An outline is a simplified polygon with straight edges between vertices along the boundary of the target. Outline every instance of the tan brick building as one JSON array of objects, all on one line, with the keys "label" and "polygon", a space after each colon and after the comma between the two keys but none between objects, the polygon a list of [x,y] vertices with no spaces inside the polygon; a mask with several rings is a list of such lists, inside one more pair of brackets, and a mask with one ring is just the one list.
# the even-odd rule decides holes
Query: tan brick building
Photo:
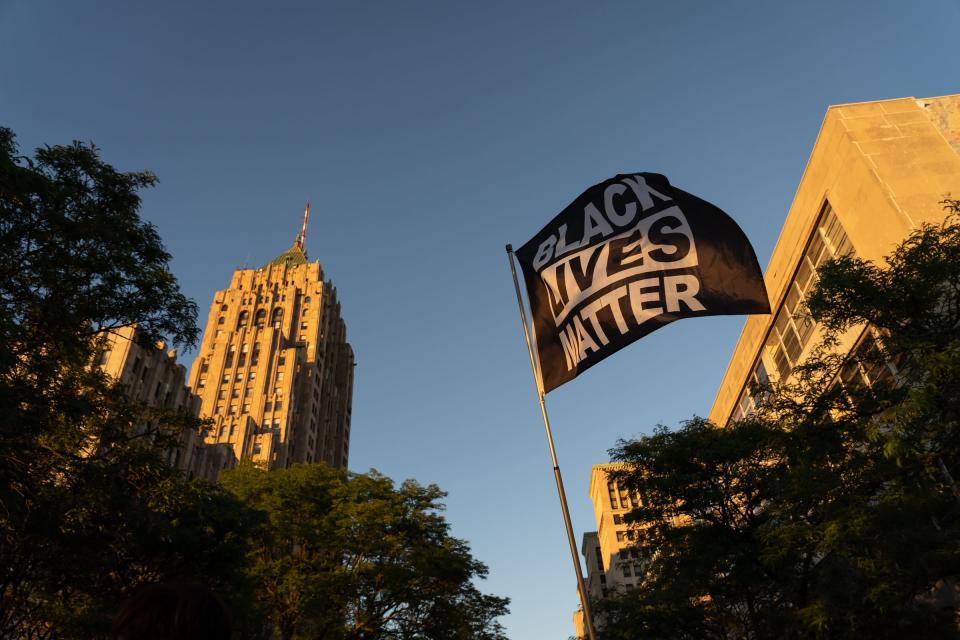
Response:
[{"label": "tan brick building", "polygon": [[[186,368],[177,363],[175,350],[167,351],[163,341],[146,347],[135,341],[136,327],[123,327],[106,335],[99,362],[101,369],[121,384],[131,401],[148,408],[162,408],[197,416],[201,400],[185,386]],[[216,481],[222,469],[235,466],[236,460],[230,447],[205,444],[202,433],[193,429],[183,429],[179,437],[179,446],[166,451],[166,460],[171,466],[180,470],[188,477]],[[137,433],[145,433],[151,425],[145,422],[136,427]]]},{"label": "tan brick building", "polygon": [[[593,601],[634,588],[641,582],[646,563],[645,555],[634,546],[638,532],[626,524],[623,517],[632,509],[639,506],[639,497],[622,486],[608,475],[610,471],[624,468],[621,464],[594,464],[591,473],[589,494],[594,507],[597,531],[584,533],[581,549],[586,565],[586,585],[588,598]],[[576,637],[581,638],[585,636],[582,612],[578,611],[573,615]],[[594,619],[595,627],[602,627],[602,620]]]},{"label": "tan brick building", "polygon": [[[945,217],[941,202],[948,193],[960,198],[960,95],[921,99],[909,98],[830,106],[765,273],[773,314],[748,316],[708,417],[720,426],[753,410],[754,400],[750,395],[750,381],[785,378],[816,342],[820,330],[804,313],[803,299],[815,282],[815,267],[835,255],[849,253],[877,263],[922,222],[939,222]],[[868,326],[849,331],[839,347],[844,350],[869,348],[873,337]],[[850,369],[842,375],[867,378],[892,373],[885,370],[862,371]]]},{"label": "tan brick building", "polygon": [[272,468],[283,468],[295,463],[324,462],[333,467],[345,468],[348,462],[354,359],[333,285],[325,279],[319,262],[308,262],[301,233],[291,248],[261,268],[235,270],[229,287],[214,294],[200,351],[191,371],[190,383],[201,400],[201,415],[213,418],[214,426],[207,441],[231,444],[238,459],[250,459]]}]

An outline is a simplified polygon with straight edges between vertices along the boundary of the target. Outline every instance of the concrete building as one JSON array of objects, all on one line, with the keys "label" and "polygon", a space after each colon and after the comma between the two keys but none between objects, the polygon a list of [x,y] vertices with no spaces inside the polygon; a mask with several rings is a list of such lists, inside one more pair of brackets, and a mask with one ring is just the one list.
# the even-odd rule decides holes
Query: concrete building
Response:
[{"label": "concrete building", "polygon": [[346,468],[348,460],[354,361],[353,351],[346,341],[346,330],[333,284],[325,279],[319,262],[309,263],[303,245],[306,224],[291,248],[260,268],[235,270],[228,288],[215,293],[199,354],[192,367],[190,381],[201,400],[201,415],[213,418],[214,426],[207,441],[232,445],[237,459],[250,459],[272,468],[283,468],[295,463],[324,462],[333,467]]},{"label": "concrete building", "polygon": [[[593,601],[634,588],[641,582],[646,564],[646,553],[635,547],[638,531],[625,523],[624,516],[632,509],[639,506],[639,496],[629,491],[608,475],[610,471],[623,468],[621,464],[600,464],[592,466],[589,495],[593,504],[597,531],[584,533],[581,549],[586,565],[585,579],[588,598]],[[574,628],[578,638],[585,637],[583,617],[581,610],[574,613]],[[595,616],[594,627],[602,627],[602,620]]]},{"label": "concrete building", "polygon": [[[820,329],[803,313],[803,298],[815,283],[815,267],[837,254],[852,254],[879,264],[912,229],[925,222],[941,222],[945,213],[940,203],[946,195],[960,196],[960,95],[921,99],[909,98],[830,106],[764,275],[773,314],[748,316],[708,417],[720,426],[751,411],[755,403],[750,394],[751,380],[784,379],[817,341]],[[858,327],[843,337],[841,350],[869,349],[873,338],[869,327]],[[869,378],[896,373],[889,368],[869,371],[848,370],[843,375]]]},{"label": "concrete building", "polygon": [[[135,341],[136,327],[123,327],[106,335],[104,349],[101,353],[99,364],[102,370],[121,384],[132,401],[146,408],[162,408],[197,416],[201,401],[185,386],[186,368],[177,363],[175,350],[166,351],[166,346],[162,341],[146,347]],[[216,481],[222,469],[234,466],[236,461],[231,448],[205,444],[202,433],[194,429],[183,429],[179,435],[179,447],[173,447],[165,453],[169,465],[180,470],[188,477]],[[151,418],[145,416],[145,422],[137,426],[137,432],[142,434],[155,425],[150,424]]]},{"label": "concrete building", "polygon": [[[946,215],[940,203],[945,196],[960,197],[960,94],[925,99],[907,98],[833,106],[829,108],[765,273],[772,314],[748,316],[708,417],[720,427],[752,411],[751,382],[786,378],[817,342],[821,329],[805,315],[803,301],[815,282],[816,267],[836,255],[850,254],[882,265],[882,259],[919,224],[940,222]],[[605,473],[615,465],[594,465],[589,492],[594,505],[598,531],[585,534],[583,548],[588,570],[588,592],[594,598],[598,587],[603,597],[613,590],[634,588],[643,576],[644,561],[637,551],[629,549],[632,533],[621,522],[632,500]],[[859,326],[848,331],[839,344],[840,350],[869,349],[874,338],[869,327]],[[855,365],[844,370],[842,375],[867,381],[896,373],[892,364],[867,370]],[[582,613],[573,615],[577,637],[583,637]],[[596,559],[593,539],[599,544],[600,558]]]}]

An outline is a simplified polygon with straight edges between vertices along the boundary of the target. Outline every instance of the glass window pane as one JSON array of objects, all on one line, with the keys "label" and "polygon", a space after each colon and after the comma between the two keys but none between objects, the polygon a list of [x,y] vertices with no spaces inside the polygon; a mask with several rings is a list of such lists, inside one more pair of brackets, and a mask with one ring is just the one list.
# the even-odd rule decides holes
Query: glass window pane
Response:
[{"label": "glass window pane", "polygon": [[811,262],[814,267],[819,266],[823,260],[825,255],[825,247],[822,239],[818,233],[816,233],[812,241],[807,254]]},{"label": "glass window pane", "polygon": [[795,364],[798,360],[802,350],[798,335],[792,326],[788,328],[788,329],[784,337],[784,345],[791,362]]},{"label": "glass window pane", "polygon": [[801,261],[795,280],[798,288],[802,292],[806,292],[812,276],[813,272],[810,266],[810,264],[806,256]]}]

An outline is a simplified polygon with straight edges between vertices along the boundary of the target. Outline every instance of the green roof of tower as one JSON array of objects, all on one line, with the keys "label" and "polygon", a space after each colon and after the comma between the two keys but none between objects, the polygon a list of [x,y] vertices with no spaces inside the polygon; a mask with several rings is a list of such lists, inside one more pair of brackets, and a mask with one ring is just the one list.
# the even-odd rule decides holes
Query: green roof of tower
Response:
[{"label": "green roof of tower", "polygon": [[274,265],[284,265],[289,267],[307,264],[308,261],[305,253],[297,242],[293,246],[263,267]]}]

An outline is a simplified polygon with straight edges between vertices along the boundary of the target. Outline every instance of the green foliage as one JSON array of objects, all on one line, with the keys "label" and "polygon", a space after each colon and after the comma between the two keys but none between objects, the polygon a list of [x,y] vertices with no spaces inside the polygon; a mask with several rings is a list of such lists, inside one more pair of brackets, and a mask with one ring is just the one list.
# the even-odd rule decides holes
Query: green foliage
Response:
[{"label": "green foliage", "polygon": [[267,514],[254,537],[248,564],[263,611],[267,612],[280,638],[306,637],[331,640],[366,639],[430,639],[497,640],[504,637],[496,618],[506,613],[507,600],[479,593],[471,581],[486,576],[486,567],[472,557],[466,543],[449,535],[449,526],[440,513],[444,494],[435,486],[424,487],[410,480],[396,488],[391,480],[378,474],[349,474],[318,464],[268,472],[246,463],[224,474],[223,485],[246,503]]},{"label": "green foliage", "polygon": [[[642,586],[596,606],[604,624],[603,638],[957,638],[957,580],[960,573],[960,498],[954,480],[960,473],[960,228],[955,217],[948,217],[942,225],[920,227],[890,256],[884,269],[850,257],[820,267],[818,288],[807,303],[812,315],[825,329],[824,342],[788,381],[754,390],[762,403],[747,419],[719,428],[698,417],[673,430],[660,427],[653,435],[618,444],[611,455],[628,466],[617,478],[641,495],[643,505],[629,514],[649,559]],[[838,355],[837,347],[869,325],[874,338],[850,354]],[[944,202],[956,214],[960,202]]]},{"label": "green foliage", "polygon": [[[150,173],[120,173],[100,159],[93,145],[76,144],[38,149],[34,159],[19,157],[12,132],[0,127],[0,417],[0,637],[33,640],[107,637],[114,614],[135,589],[146,583],[179,580],[205,583],[227,602],[239,638],[422,639],[500,640],[504,635],[496,618],[506,613],[507,600],[479,593],[471,581],[486,576],[486,567],[472,557],[466,543],[450,536],[437,487],[407,482],[398,488],[379,474],[351,475],[318,465],[268,473],[246,465],[225,476],[226,488],[185,480],[161,458],[182,431],[203,426],[195,417],[131,404],[124,392],[92,365],[104,332],[135,323],[145,344],[165,335],[188,346],[197,340],[196,306],[181,294],[155,228],[139,219],[137,191],[156,182]],[[143,420],[164,425],[143,432]]]},{"label": "green foliage", "polygon": [[207,581],[229,598],[241,596],[245,578],[227,558],[244,555],[250,512],[232,496],[219,489],[185,481],[159,457],[171,442],[168,436],[199,425],[195,418],[157,409],[148,417],[164,424],[166,429],[136,435],[134,428],[146,415],[90,363],[99,346],[98,332],[137,323],[146,342],[163,334],[188,345],[197,339],[196,307],[180,293],[156,230],[138,218],[138,190],[156,182],[150,173],[120,173],[100,159],[95,147],[78,143],[39,149],[33,159],[19,156],[12,132],[0,127],[0,416],[0,630],[2,638],[104,637],[119,604],[141,583],[182,577]]}]

